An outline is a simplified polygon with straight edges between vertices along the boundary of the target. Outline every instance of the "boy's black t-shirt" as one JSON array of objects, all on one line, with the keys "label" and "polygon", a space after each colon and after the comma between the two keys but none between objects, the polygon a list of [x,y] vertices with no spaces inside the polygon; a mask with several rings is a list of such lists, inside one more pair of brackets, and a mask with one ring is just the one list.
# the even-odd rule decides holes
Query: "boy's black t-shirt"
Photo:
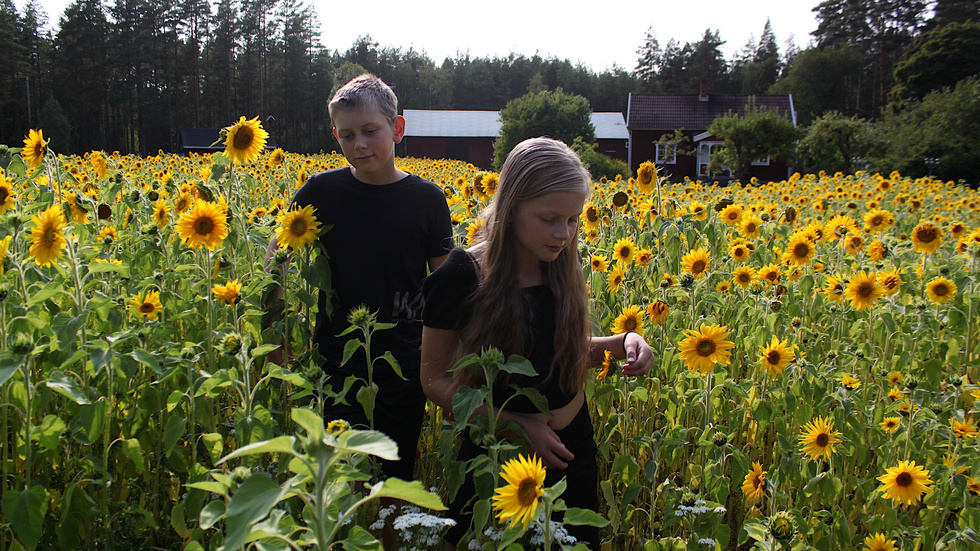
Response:
[{"label": "boy's black t-shirt", "polygon": [[[336,369],[342,360],[345,343],[351,338],[363,338],[359,330],[337,338],[349,325],[347,317],[351,309],[363,305],[378,313],[378,321],[397,323],[397,327],[373,333],[371,345],[372,356],[378,358],[386,351],[391,351],[404,371],[417,375],[420,359],[422,298],[421,283],[427,273],[427,259],[447,254],[453,247],[452,230],[445,194],[436,184],[411,174],[392,184],[374,185],[361,182],[353,176],[349,167],[314,174],[296,193],[292,202],[301,207],[312,204],[318,221],[331,229],[321,232],[319,239],[328,253],[333,292],[333,316],[326,316],[326,294],[320,293],[314,339],[326,361],[325,369]],[[342,369],[363,376],[366,362],[363,352],[354,356]],[[383,377],[389,370],[387,362],[375,362],[375,374]]]}]

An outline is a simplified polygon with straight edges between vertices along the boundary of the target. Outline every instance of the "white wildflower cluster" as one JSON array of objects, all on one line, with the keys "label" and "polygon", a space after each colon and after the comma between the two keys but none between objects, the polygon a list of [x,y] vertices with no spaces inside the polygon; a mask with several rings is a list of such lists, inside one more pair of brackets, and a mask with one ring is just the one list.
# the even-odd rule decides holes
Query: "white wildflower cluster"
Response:
[{"label": "white wildflower cluster", "polygon": [[380,530],[384,527],[385,519],[393,513],[396,509],[396,505],[392,505],[382,508],[378,512],[378,519],[373,523],[369,527],[369,529],[375,531]]},{"label": "white wildflower cluster", "polygon": [[712,511],[712,509],[706,506],[706,502],[700,499],[695,501],[693,506],[679,505],[677,511],[675,511],[675,515],[679,517],[683,517],[689,514],[698,515],[704,514]]},{"label": "white wildflower cluster", "polygon": [[[573,545],[577,542],[577,538],[569,534],[567,530],[561,522],[552,520],[549,524],[553,542],[562,545]],[[532,545],[542,545],[544,542],[544,535],[541,527],[544,519],[543,515],[543,511],[539,511],[535,521],[529,528],[526,534],[527,542]],[[499,528],[489,527],[484,530],[483,535],[494,541],[499,541],[502,537],[504,533],[504,528]],[[483,545],[477,540],[473,540],[468,544],[468,549],[475,551],[483,549]]]},{"label": "white wildflower cluster", "polygon": [[[420,508],[412,506],[404,506],[401,514],[394,518],[392,526],[399,541],[399,550],[432,549],[438,547],[443,530],[456,525],[456,521],[449,518],[444,518],[422,512]],[[395,510],[394,505],[379,510],[379,520],[372,524],[372,529],[378,524],[378,529],[384,526],[385,521]]]},{"label": "white wildflower cluster", "polygon": [[699,544],[707,546],[714,547],[716,544],[715,540],[711,538],[702,538],[698,540]]}]

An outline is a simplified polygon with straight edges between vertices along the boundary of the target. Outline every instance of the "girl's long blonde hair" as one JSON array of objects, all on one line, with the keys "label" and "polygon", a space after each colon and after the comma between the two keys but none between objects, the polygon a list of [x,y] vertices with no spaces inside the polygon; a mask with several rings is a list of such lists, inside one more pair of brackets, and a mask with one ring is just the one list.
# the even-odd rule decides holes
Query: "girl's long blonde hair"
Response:
[{"label": "girl's long blonde hair", "polygon": [[[530,305],[525,303],[520,291],[515,254],[516,244],[511,222],[517,208],[522,202],[556,192],[571,191],[588,196],[591,185],[590,175],[574,151],[560,141],[547,138],[533,138],[521,142],[510,152],[501,169],[496,196],[480,215],[484,222],[482,233],[476,237],[486,246],[480,265],[480,284],[473,298],[473,314],[471,322],[461,332],[461,353],[477,352],[490,346],[501,349],[505,354],[525,354],[524,341],[529,332]],[[556,298],[556,331],[554,337],[554,362],[560,374],[560,386],[565,393],[571,394],[582,388],[588,367],[588,312],[585,282],[578,247],[578,232],[576,232],[554,262],[547,263],[545,267],[548,286]],[[534,366],[540,374],[544,366]]]}]

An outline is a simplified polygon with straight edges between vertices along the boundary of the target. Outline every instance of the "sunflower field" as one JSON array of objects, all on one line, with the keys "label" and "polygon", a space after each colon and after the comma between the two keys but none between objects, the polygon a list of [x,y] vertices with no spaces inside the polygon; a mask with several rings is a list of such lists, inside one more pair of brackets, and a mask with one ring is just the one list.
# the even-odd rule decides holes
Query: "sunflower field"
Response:
[{"label": "sunflower field", "polygon": [[[586,387],[600,450],[603,549],[971,549],[980,545],[980,402],[976,264],[980,256],[980,193],[950,182],[877,174],[810,174],[770,183],[668,182],[659,168],[644,162],[636,178],[597,182],[581,219],[581,248],[595,334],[635,331],[644,335],[658,357],[648,376],[624,378],[613,361],[604,363]],[[176,549],[299,549],[341,541],[346,549],[378,549],[375,497],[401,497],[438,516],[453,466],[450,425],[433,406],[420,445],[418,480],[355,490],[355,481],[367,480],[371,456],[390,457],[390,439],[321,420],[315,406],[326,385],[310,342],[318,288],[330,288],[327,260],[312,243],[323,227],[313,211],[286,210],[294,191],[314,173],[347,164],[338,154],[303,156],[282,152],[137,157],[93,151],[81,157],[56,155],[34,130],[21,148],[0,148],[0,508],[0,550],[49,548]],[[498,175],[461,162],[402,158],[398,167],[438,183],[445,190],[460,247],[474,234],[476,216],[494,193]],[[352,316],[352,335],[362,345],[384,327],[364,312]],[[273,235],[288,246],[271,255],[280,269],[266,269],[267,247]],[[281,299],[268,292],[285,278]]]}]

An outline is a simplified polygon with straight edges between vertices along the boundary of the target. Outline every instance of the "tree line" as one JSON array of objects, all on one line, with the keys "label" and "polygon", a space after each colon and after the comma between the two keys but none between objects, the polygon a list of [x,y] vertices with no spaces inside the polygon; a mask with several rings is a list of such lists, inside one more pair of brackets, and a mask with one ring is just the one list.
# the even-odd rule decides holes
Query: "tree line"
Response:
[{"label": "tree line", "polygon": [[770,23],[727,60],[719,32],[707,29],[699,40],[682,44],[672,38],[662,45],[653,26],[640,39],[635,68],[617,67],[598,72],[565,59],[517,54],[500,57],[474,57],[464,53],[437,63],[420,50],[381,45],[369,36],[360,37],[345,51],[329,51],[321,45],[317,13],[301,0],[127,0],[75,0],[49,31],[47,17],[33,0],[19,12],[10,0],[0,0],[0,43],[6,53],[0,61],[0,141],[17,146],[30,127],[42,127],[56,152],[77,153],[93,149],[149,154],[177,149],[181,127],[225,127],[240,115],[259,116],[279,144],[294,152],[312,152],[333,149],[325,105],[338,84],[366,69],[393,85],[403,108],[498,110],[524,93],[558,89],[586,99],[593,111],[626,111],[629,92],[695,94],[703,81],[712,94],[792,93],[801,125],[807,125],[828,113],[870,121],[882,121],[935,92],[980,72],[971,54],[980,10],[977,0],[824,0],[813,8],[819,24],[805,50],[796,48],[791,37],[782,48]]}]

